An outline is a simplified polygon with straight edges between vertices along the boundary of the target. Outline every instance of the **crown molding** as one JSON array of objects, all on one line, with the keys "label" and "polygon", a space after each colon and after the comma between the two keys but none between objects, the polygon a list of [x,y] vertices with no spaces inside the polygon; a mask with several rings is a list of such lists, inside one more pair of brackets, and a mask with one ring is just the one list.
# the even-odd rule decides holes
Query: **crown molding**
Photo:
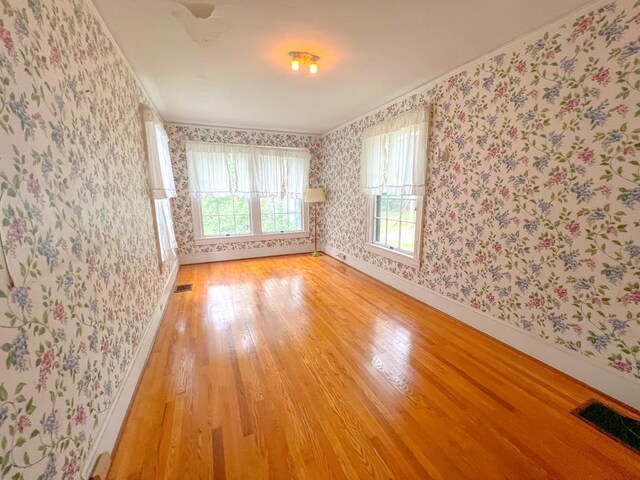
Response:
[{"label": "crown molding", "polygon": [[182,127],[197,128],[202,128],[218,130],[222,129],[244,131],[271,134],[281,134],[303,136],[318,138],[321,138],[323,134],[317,133],[312,133],[296,131],[274,130],[228,125],[211,125],[195,123],[166,120],[164,124]]}]

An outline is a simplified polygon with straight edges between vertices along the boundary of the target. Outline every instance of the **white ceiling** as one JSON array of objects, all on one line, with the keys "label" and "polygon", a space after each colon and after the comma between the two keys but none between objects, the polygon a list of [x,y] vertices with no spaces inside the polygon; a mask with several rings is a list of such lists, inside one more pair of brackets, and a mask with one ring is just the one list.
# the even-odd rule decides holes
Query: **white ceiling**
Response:
[{"label": "white ceiling", "polygon": [[[580,0],[174,0],[92,0],[165,121],[313,133],[323,133],[363,114],[455,68],[551,21],[589,2]],[[303,69],[296,73],[290,71],[288,54],[290,50],[308,51],[320,56],[319,72],[314,78]],[[204,17],[214,8],[210,18],[197,18],[190,11]]]}]

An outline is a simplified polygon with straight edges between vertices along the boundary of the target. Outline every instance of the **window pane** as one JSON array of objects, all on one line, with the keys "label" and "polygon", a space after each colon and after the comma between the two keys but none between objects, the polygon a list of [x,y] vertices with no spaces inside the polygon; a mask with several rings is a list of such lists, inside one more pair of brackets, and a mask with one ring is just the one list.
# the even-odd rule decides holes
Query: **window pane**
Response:
[{"label": "window pane", "polygon": [[302,230],[302,201],[299,199],[293,199],[265,198],[260,200],[262,231],[266,233],[276,233]]},{"label": "window pane", "polygon": [[399,239],[400,231],[400,223],[396,221],[391,221],[391,220],[387,222],[387,238],[386,243],[389,247],[393,247],[395,249],[399,249],[400,245]]},{"label": "window pane", "polygon": [[416,222],[416,213],[417,203],[415,199],[410,198],[403,201],[403,208],[402,221]]},{"label": "window pane", "polygon": [[277,213],[275,216],[276,229],[279,231],[287,230],[288,224],[288,216],[285,214]]},{"label": "window pane", "polygon": [[265,232],[273,232],[275,231],[275,227],[274,220],[272,215],[262,215],[261,217],[262,231]]},{"label": "window pane", "polygon": [[413,253],[415,249],[415,223],[402,222],[400,249],[408,252]]},{"label": "window pane", "polygon": [[249,198],[235,197],[234,204],[234,209],[236,214],[241,214],[248,215],[249,213]]},{"label": "window pane", "polygon": [[281,213],[286,210],[286,205],[283,201],[282,199],[275,198],[271,198],[270,200],[272,207],[272,212],[276,214]]},{"label": "window pane", "polygon": [[373,241],[383,246],[391,249],[413,254],[415,250],[415,241],[416,225],[418,220],[417,215],[417,210],[418,202],[420,197],[414,196],[406,196],[402,195],[398,196],[381,195],[375,197],[373,217]]},{"label": "window pane", "polygon": [[386,245],[387,241],[387,229],[388,223],[386,219],[381,219],[379,225],[379,238],[378,240],[380,244]]},{"label": "window pane", "polygon": [[218,217],[208,216],[203,216],[203,234],[208,236],[213,235],[220,235],[220,229],[219,224]]},{"label": "window pane", "polygon": [[376,196],[376,216],[381,217],[386,217],[386,216],[388,209],[388,198],[386,195]]},{"label": "window pane", "polygon": [[235,215],[222,215],[219,217],[220,223],[220,233],[223,235],[230,235],[235,234]]},{"label": "window pane", "polygon": [[[251,221],[252,207],[251,199],[241,197],[230,196],[226,197],[208,197],[201,200],[203,235],[208,236],[219,236],[248,235],[252,233]],[[259,203],[262,233],[300,232],[303,228],[303,203],[301,199],[260,198]]]},{"label": "window pane", "polygon": [[271,213],[273,213],[273,203],[272,198],[260,198],[260,204],[261,214],[264,215]]},{"label": "window pane", "polygon": [[402,202],[400,197],[389,197],[388,202],[388,215],[389,219],[398,220],[400,219],[402,208]]},{"label": "window pane", "polygon": [[211,197],[201,198],[201,207],[203,215],[218,215],[216,199]]},{"label": "window pane", "polygon": [[236,234],[250,234],[250,219],[249,215],[236,215]]},{"label": "window pane", "polygon": [[288,216],[288,221],[291,228],[291,229],[295,230],[299,230],[300,228],[299,222],[300,216],[300,215],[295,213],[290,213]]},{"label": "window pane", "polygon": [[234,197],[220,197],[215,199],[217,203],[219,215],[233,215],[234,211],[233,209],[234,203]]},{"label": "window pane", "polygon": [[208,197],[201,199],[203,235],[208,236],[214,236],[245,235],[251,233],[250,199],[241,197],[229,196],[225,197]]}]

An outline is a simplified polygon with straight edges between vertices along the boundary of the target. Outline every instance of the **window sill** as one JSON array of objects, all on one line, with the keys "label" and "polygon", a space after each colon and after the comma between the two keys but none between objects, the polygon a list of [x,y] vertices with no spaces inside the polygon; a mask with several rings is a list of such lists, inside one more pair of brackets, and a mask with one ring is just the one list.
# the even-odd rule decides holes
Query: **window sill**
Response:
[{"label": "window sill", "polygon": [[385,257],[400,263],[418,268],[420,265],[420,260],[409,255],[380,246],[375,244],[369,243],[365,243],[365,249],[371,252]]},{"label": "window sill", "polygon": [[269,233],[257,235],[249,234],[251,235],[239,235],[219,237],[201,237],[195,239],[195,244],[198,245],[221,244],[250,242],[255,241],[264,241],[282,239],[292,239],[309,237],[309,231],[300,231],[298,232],[274,233]]}]

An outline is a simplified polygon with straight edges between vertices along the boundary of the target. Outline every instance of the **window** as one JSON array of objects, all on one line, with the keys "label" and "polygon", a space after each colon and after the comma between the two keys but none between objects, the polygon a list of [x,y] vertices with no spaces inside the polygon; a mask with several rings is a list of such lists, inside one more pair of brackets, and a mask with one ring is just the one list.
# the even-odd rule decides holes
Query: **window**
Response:
[{"label": "window", "polygon": [[246,235],[251,233],[251,224],[249,198],[228,196],[226,197],[205,197],[201,199],[202,223],[204,236]]},{"label": "window", "polygon": [[426,154],[428,123],[428,114],[426,108],[420,108],[370,128],[363,133],[361,161],[361,187],[368,199],[367,232],[366,247],[374,252],[401,262],[414,265],[419,264],[422,223],[422,209],[426,178]]},{"label": "window", "polygon": [[260,198],[261,224],[263,232],[281,233],[288,232],[302,231],[303,227],[303,217],[302,212],[303,204],[301,199],[291,198],[293,199]]},{"label": "window", "polygon": [[155,218],[155,223],[158,245],[158,255],[162,266],[168,260],[175,258],[177,245],[171,212],[170,198],[176,197],[176,192],[172,170],[167,134],[153,111],[147,107],[142,107],[142,115],[145,127],[149,177],[149,193],[154,202]]},{"label": "window", "polygon": [[367,234],[365,246],[370,251],[406,264],[417,266],[419,264],[422,226],[423,196],[415,195],[391,195],[384,194],[369,197],[369,208]]},{"label": "window", "polygon": [[308,185],[309,152],[305,149],[228,145],[187,142],[187,157],[196,243],[201,244],[246,241],[273,238],[287,238],[308,236],[307,209],[301,198]]},{"label": "window", "polygon": [[374,231],[373,242],[377,245],[411,255],[414,253],[416,244],[417,205],[418,200],[418,196],[398,196],[380,195],[375,197],[374,222]]}]

